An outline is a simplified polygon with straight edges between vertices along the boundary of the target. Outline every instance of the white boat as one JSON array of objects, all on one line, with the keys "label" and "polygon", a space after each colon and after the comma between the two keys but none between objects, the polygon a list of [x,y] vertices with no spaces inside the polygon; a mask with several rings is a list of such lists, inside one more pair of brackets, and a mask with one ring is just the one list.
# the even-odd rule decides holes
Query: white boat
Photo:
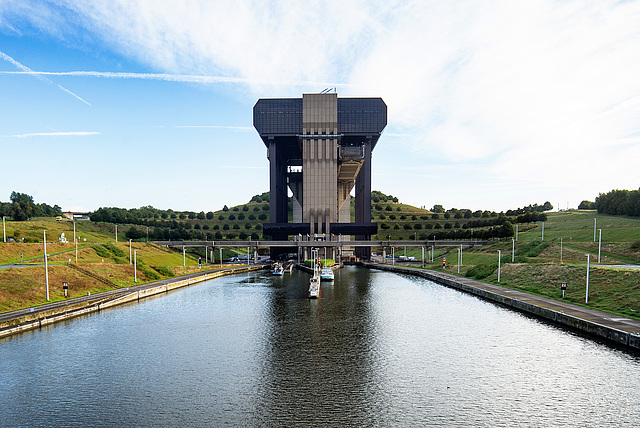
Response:
[{"label": "white boat", "polygon": [[[313,257],[313,274],[310,280],[309,289],[309,298],[318,298],[320,294],[320,268],[321,266],[319,258]],[[314,252],[317,257],[317,250],[312,250],[312,255]]]},{"label": "white boat", "polygon": [[309,298],[318,298],[320,293],[320,280],[319,276],[314,276],[310,279],[309,294]]},{"label": "white boat", "polygon": [[320,276],[321,280],[332,281],[334,280],[334,275],[333,270],[329,267],[323,267],[320,273]]},{"label": "white boat", "polygon": [[278,276],[284,275],[284,267],[280,264],[278,263],[273,266],[272,275],[280,275]]}]

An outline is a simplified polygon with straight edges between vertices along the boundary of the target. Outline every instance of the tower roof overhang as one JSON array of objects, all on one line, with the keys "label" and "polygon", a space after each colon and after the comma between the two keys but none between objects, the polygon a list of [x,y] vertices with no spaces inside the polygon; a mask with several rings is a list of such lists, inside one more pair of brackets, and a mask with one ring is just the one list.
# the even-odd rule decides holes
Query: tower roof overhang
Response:
[{"label": "tower roof overhang", "polygon": [[[337,98],[337,133],[342,139],[352,141],[370,141],[373,149],[387,124],[387,106],[381,98]],[[260,135],[267,148],[270,140],[282,140],[288,137],[296,138],[303,133],[303,98],[265,98],[258,100],[253,109],[253,125]]]}]

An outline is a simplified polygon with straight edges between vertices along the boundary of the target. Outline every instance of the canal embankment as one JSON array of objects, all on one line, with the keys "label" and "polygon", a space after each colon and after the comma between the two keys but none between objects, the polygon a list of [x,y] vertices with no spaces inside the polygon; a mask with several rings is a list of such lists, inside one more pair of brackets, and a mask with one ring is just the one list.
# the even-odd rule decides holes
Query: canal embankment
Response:
[{"label": "canal embankment", "polygon": [[253,266],[239,266],[199,273],[195,273],[148,283],[65,300],[34,307],[11,311],[0,314],[0,338],[39,328],[69,319],[114,307],[164,293],[224,276],[265,269],[269,265],[255,265]]},{"label": "canal embankment", "polygon": [[568,329],[580,332],[616,345],[625,347],[633,350],[640,351],[640,321],[600,311],[585,307],[487,283],[477,280],[458,276],[444,272],[434,271],[411,267],[365,262],[361,266],[399,273],[419,276],[449,287],[477,296],[481,298],[536,317]]}]

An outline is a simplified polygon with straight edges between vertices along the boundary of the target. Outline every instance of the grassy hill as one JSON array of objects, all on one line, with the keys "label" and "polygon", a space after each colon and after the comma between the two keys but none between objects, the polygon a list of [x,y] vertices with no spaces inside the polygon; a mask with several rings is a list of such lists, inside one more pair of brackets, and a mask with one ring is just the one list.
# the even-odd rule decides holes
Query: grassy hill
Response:
[{"label": "grassy hill", "polygon": [[[133,284],[133,269],[129,262],[128,230],[138,230],[138,237],[131,246],[138,251],[138,281],[145,282],[180,274],[185,271],[181,252],[165,249],[147,242],[147,226],[150,240],[154,239],[157,229],[175,239],[187,231],[191,239],[225,240],[230,239],[264,239],[261,223],[269,221],[268,194],[256,195],[247,203],[208,213],[182,212],[145,207],[133,211],[136,224],[118,223],[118,243],[115,243],[115,224],[106,222],[76,221],[76,235],[78,239],[78,263],[73,242],[73,222],[42,218],[24,222],[6,221],[7,236],[18,242],[0,244],[0,265],[22,261],[40,266],[43,260],[42,231],[47,230],[51,291],[52,299],[62,299],[61,281],[69,282],[72,297]],[[511,264],[512,237],[494,240],[482,247],[464,250],[460,274],[497,283],[497,251],[502,250],[501,284],[557,298],[561,281],[571,283],[566,299],[578,304],[585,299],[580,295],[585,275],[586,253],[592,254],[591,262],[596,263],[599,243],[593,241],[594,217],[602,233],[601,264],[640,263],[640,218],[601,215],[593,211],[548,212],[544,227],[544,241],[542,241],[543,222],[517,223],[516,263]],[[490,223],[498,221],[505,214],[487,211],[451,210],[438,213],[401,203],[395,198],[376,192],[372,205],[372,220],[380,225],[374,240],[430,240],[434,232],[452,230],[473,230],[475,234],[493,227]],[[640,271],[623,271],[594,266],[591,280],[593,293],[589,303],[607,311],[636,317],[640,310]],[[44,270],[40,267],[15,269],[0,269],[0,311],[4,311],[44,303]],[[457,273],[457,248],[436,248],[435,261],[427,266],[432,269],[442,269],[442,256],[447,258],[446,270]],[[186,272],[198,271],[198,256],[204,258],[204,253],[187,253]],[[422,249],[396,248],[396,255],[406,254],[421,259]],[[63,232],[70,243],[55,242]],[[225,250],[224,259],[234,256],[235,252]]]},{"label": "grassy hill", "polygon": [[[511,263],[514,244],[511,238],[493,241],[487,245],[463,251],[459,274],[497,284],[498,264],[498,250],[502,251],[501,266],[501,279],[499,285],[574,303],[633,318],[640,319],[640,270],[613,268],[609,266],[627,263],[640,264],[640,218],[600,215],[593,211],[550,212],[544,226],[544,241],[542,241],[542,223],[535,223],[519,229],[518,240],[515,244],[515,263]],[[456,248],[436,248],[436,261],[426,265],[431,269],[442,270],[442,257],[447,258],[446,272],[458,273],[458,253]],[[597,222],[597,228],[602,230],[601,264],[597,265],[598,243],[593,241],[594,217]],[[586,254],[590,255],[589,303],[585,304],[586,290]],[[569,285],[563,300],[560,286],[564,281]],[[421,258],[421,250],[410,250],[406,254]],[[396,248],[396,255],[403,250]]]},{"label": "grassy hill", "polygon": [[[107,290],[134,285],[134,270],[129,261],[129,244],[119,230],[119,242],[115,244],[115,226],[110,224],[98,224],[87,221],[76,222],[76,235],[78,239],[77,264],[76,259],[76,248],[73,242],[73,222],[39,218],[31,221],[18,222],[6,221],[7,236],[17,242],[0,243],[0,265],[23,262],[20,268],[0,269],[0,312],[38,305],[46,303],[42,234],[43,230],[47,230],[48,275],[51,301],[64,300],[62,281],[68,282],[70,298]],[[146,242],[132,242],[131,250],[136,250],[137,284],[193,272],[217,269],[219,265],[198,266],[198,253],[187,253],[184,268],[182,252],[168,249]],[[237,253],[225,249],[223,257],[227,259]],[[58,240],[63,232],[70,242],[63,243]]]}]

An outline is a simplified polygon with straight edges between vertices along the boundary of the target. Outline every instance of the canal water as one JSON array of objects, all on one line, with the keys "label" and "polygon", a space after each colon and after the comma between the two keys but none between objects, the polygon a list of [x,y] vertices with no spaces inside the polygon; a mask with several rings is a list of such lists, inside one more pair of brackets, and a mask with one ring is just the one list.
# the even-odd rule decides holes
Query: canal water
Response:
[{"label": "canal water", "polygon": [[226,277],[0,341],[0,427],[171,426],[179,427],[230,426],[460,426],[600,427],[638,426],[640,419],[640,358],[422,279],[380,271],[348,267],[337,272],[334,284],[323,283],[319,300],[305,298],[309,275],[298,271],[278,278],[264,272]]}]

